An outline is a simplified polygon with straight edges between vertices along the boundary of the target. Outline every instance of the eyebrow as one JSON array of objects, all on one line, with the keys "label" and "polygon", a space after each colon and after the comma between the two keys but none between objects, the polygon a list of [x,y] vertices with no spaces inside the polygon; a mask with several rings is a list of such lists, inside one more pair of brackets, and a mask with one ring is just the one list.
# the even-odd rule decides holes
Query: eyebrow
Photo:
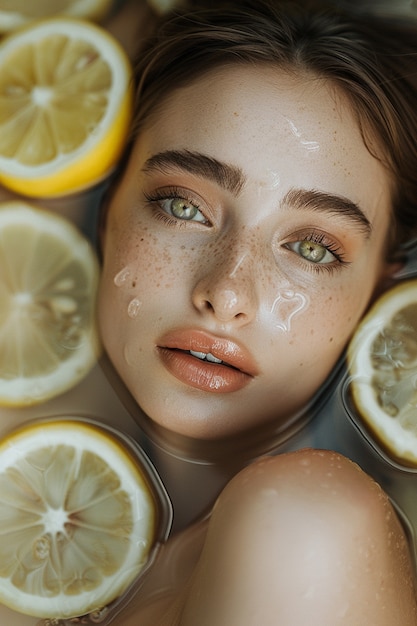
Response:
[{"label": "eyebrow", "polygon": [[216,183],[221,187],[235,195],[239,194],[245,184],[246,180],[242,170],[236,166],[221,162],[214,158],[207,155],[186,150],[168,150],[151,156],[145,163],[142,171],[149,172],[156,170],[166,174],[171,170],[182,170],[198,176],[206,178]]},{"label": "eyebrow", "polygon": [[302,210],[313,210],[322,213],[345,217],[352,223],[357,225],[368,239],[372,231],[372,225],[359,205],[346,197],[318,190],[293,189],[288,191],[282,202],[282,206],[287,206],[291,209]]},{"label": "eyebrow", "polygon": [[[186,150],[168,150],[156,154],[147,159],[143,167],[144,172],[160,171],[162,173],[167,173],[171,171],[180,170],[211,180],[224,189],[237,196],[242,190],[247,180],[241,168],[218,160],[213,157],[197,152]],[[292,188],[286,194],[280,205],[297,210],[312,210],[326,214],[345,217],[353,223],[357,225],[367,238],[371,235],[372,225],[359,205],[346,197],[318,190],[297,189]]]}]

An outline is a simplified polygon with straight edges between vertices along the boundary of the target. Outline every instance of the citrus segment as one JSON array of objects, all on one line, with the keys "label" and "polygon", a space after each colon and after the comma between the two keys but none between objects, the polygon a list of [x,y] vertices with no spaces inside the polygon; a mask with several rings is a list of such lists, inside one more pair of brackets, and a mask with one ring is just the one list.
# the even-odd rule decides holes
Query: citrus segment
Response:
[{"label": "citrus segment", "polygon": [[0,183],[21,194],[36,197],[51,197],[74,193],[99,182],[111,171],[124,148],[132,112],[132,92],[130,63],[124,51],[111,35],[91,23],[67,19],[52,19],[37,23],[5,39],[0,45]]},{"label": "citrus segment", "polygon": [[351,391],[355,405],[365,423],[392,457],[417,467],[417,279],[398,284],[376,302],[362,322],[351,341],[348,351],[348,366],[352,376]]},{"label": "citrus segment", "polygon": [[85,376],[96,360],[99,348],[95,319],[95,296],[98,279],[98,263],[91,245],[72,223],[57,215],[20,202],[0,203],[0,404],[21,406],[41,402],[69,389]]},{"label": "citrus segment", "polygon": [[113,4],[113,0],[37,0],[30,2],[27,0],[0,0],[0,33],[7,33],[23,26],[32,21],[56,15],[60,15],[95,20],[99,20],[105,17],[109,12]]},{"label": "citrus segment", "polygon": [[19,612],[43,618],[75,617],[102,608],[125,591],[144,566],[155,537],[155,501],[143,469],[127,448],[111,434],[94,424],[69,419],[29,424],[0,441],[0,601]]}]

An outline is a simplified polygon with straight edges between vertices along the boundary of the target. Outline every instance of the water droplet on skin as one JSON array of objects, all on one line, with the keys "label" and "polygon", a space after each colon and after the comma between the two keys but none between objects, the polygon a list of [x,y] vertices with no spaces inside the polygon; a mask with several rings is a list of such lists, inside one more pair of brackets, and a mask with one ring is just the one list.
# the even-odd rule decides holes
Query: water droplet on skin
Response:
[{"label": "water droplet on skin", "polygon": [[282,292],[278,292],[270,310],[270,314],[274,316],[276,320],[275,327],[283,331],[289,332],[291,329],[291,322],[294,317],[295,316],[308,307],[308,298],[303,294],[289,290],[283,290]]},{"label": "water droplet on skin", "polygon": [[125,361],[128,366],[133,366],[134,364],[134,360],[130,358],[130,354],[129,345],[126,345],[124,348],[123,354]]},{"label": "water droplet on skin", "polygon": [[303,134],[289,118],[286,118],[290,126],[291,130],[293,134],[299,141],[300,145],[304,148],[309,152],[316,152],[320,150],[320,146],[319,142],[305,139]]},{"label": "water droplet on skin", "polygon": [[128,267],[121,269],[121,271],[117,273],[114,279],[114,284],[118,287],[119,287],[126,283],[126,282],[130,275],[130,271]]},{"label": "water droplet on skin", "polygon": [[135,298],[130,301],[130,302],[127,310],[129,317],[133,319],[136,318],[139,312],[142,305],[141,301],[139,299]]},{"label": "water droplet on skin", "polygon": [[244,261],[247,256],[248,256],[248,252],[245,252],[239,259],[235,265],[234,269],[232,271],[229,275],[229,278],[234,278],[236,275],[240,267]]}]

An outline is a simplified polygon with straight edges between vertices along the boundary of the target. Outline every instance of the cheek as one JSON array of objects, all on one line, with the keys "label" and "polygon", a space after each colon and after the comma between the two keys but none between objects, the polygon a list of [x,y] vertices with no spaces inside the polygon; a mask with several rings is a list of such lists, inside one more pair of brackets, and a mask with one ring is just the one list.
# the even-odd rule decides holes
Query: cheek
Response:
[{"label": "cheek", "polygon": [[153,235],[143,224],[135,224],[134,228],[125,226],[121,228],[109,230],[104,249],[104,262],[99,292],[98,315],[104,343],[107,348],[112,344],[130,341],[140,334],[137,322],[141,322],[141,328],[156,323],[160,315],[169,315],[174,303],[177,302],[186,286],[184,271],[193,263],[185,251],[171,251],[169,240]]},{"label": "cheek", "polygon": [[340,286],[331,290],[324,288],[311,295],[308,312],[302,318],[294,320],[294,338],[303,337],[306,344],[311,343],[319,346],[319,352],[324,360],[327,352],[329,355],[338,354],[343,349],[362,316],[367,304],[369,296],[346,285],[345,287]]},{"label": "cheek", "polygon": [[300,315],[304,319],[309,310],[310,296],[303,291],[284,286],[275,291],[271,300],[267,305],[266,313],[268,318],[267,322],[273,331],[277,333],[281,332],[290,333],[292,330],[297,317],[300,322]]},{"label": "cheek", "polygon": [[270,327],[274,326],[272,354],[280,355],[278,361],[284,360],[289,368],[290,364],[309,372],[308,376],[324,378],[331,371],[342,352],[363,313],[367,300],[361,294],[356,298],[351,289],[338,288],[328,289],[327,287],[317,288],[313,291],[297,287],[291,292],[279,293],[275,301],[275,307],[270,319]]},{"label": "cheek", "polygon": [[135,223],[134,229],[130,226],[111,232],[105,246],[105,252],[104,275],[102,281],[117,288],[119,294],[138,292],[151,286],[153,290],[163,285],[172,273],[173,260],[168,246],[162,242],[155,236],[149,233],[147,227]]},{"label": "cheek", "polygon": [[104,343],[107,348],[110,343],[117,341],[122,333],[127,320],[138,317],[143,305],[142,290],[139,283],[139,277],[146,277],[148,273],[140,271],[141,261],[146,253],[141,236],[136,237],[132,236],[131,229],[123,228],[114,228],[108,230],[103,247],[104,259],[100,282],[98,304],[98,316]]},{"label": "cheek", "polygon": [[302,343],[308,346],[312,336],[318,335],[322,338],[330,333],[340,324],[345,327],[348,320],[344,314],[346,297],[341,290],[333,287],[331,281],[319,280],[306,280],[306,276],[297,276],[297,272],[282,274],[276,271],[265,283],[260,314],[263,326],[268,329],[276,342],[281,342],[290,346]]}]

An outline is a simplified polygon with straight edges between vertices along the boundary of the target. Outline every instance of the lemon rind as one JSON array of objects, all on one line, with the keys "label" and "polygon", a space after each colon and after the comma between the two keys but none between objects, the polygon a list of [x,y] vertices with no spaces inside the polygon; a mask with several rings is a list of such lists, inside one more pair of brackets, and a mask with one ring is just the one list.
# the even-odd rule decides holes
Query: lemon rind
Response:
[{"label": "lemon rind", "polygon": [[38,404],[63,393],[78,384],[89,372],[97,360],[101,352],[101,344],[96,323],[94,305],[99,277],[99,267],[97,258],[91,244],[78,230],[72,222],[56,214],[17,200],[0,204],[0,230],[10,225],[17,226],[21,225],[26,227],[30,225],[41,232],[47,232],[60,240],[71,253],[72,258],[82,263],[86,278],[90,286],[91,302],[91,317],[84,329],[82,342],[73,353],[51,373],[31,378],[16,378],[11,380],[0,377],[0,406],[21,407]]},{"label": "lemon rind", "polygon": [[[135,521],[131,534],[131,548],[125,561],[118,572],[108,577],[100,587],[100,593],[85,591],[71,597],[61,592],[51,598],[29,594],[21,591],[4,578],[0,578],[0,601],[10,608],[31,616],[45,618],[71,618],[100,609],[121,595],[139,574],[147,560],[155,530],[155,502],[149,486],[138,464],[134,462],[130,454],[108,434],[89,424],[67,420],[24,426],[14,433],[4,438],[0,444],[0,473],[6,472],[12,464],[10,457],[14,455],[14,462],[32,450],[60,444],[83,445],[83,449],[99,455],[114,470],[121,480],[121,486],[130,496],[133,517]],[[33,433],[39,440],[38,444],[34,444]]]},{"label": "lemon rind", "polygon": [[[111,9],[113,4],[113,0],[76,0],[73,4],[63,11],[59,12],[59,16],[65,16],[96,21],[100,21],[107,16]],[[0,33],[6,34],[25,26],[36,18],[27,17],[16,11],[9,11],[0,9]]]},{"label": "lemon rind", "polygon": [[417,280],[409,280],[400,283],[382,295],[366,315],[352,338],[347,351],[347,360],[350,377],[350,392],[357,411],[369,429],[386,452],[396,461],[404,462],[413,467],[417,467],[417,435],[401,426],[396,419],[391,417],[382,410],[377,403],[375,393],[370,382],[374,374],[374,370],[369,356],[374,339],[390,322],[397,311],[417,301]]},{"label": "lemon rind", "polygon": [[30,197],[56,197],[81,191],[100,182],[109,175],[119,159],[125,147],[133,111],[133,87],[130,61],[121,45],[108,33],[97,25],[73,18],[50,18],[30,25],[7,37],[0,44],[0,72],[1,60],[23,44],[32,42],[36,37],[61,34],[67,37],[73,34],[80,37],[84,35],[86,40],[96,47],[110,68],[113,82],[109,103],[104,116],[95,130],[80,147],[68,154],[62,154],[53,161],[37,165],[26,166],[15,159],[0,156],[0,183],[14,191]]}]

